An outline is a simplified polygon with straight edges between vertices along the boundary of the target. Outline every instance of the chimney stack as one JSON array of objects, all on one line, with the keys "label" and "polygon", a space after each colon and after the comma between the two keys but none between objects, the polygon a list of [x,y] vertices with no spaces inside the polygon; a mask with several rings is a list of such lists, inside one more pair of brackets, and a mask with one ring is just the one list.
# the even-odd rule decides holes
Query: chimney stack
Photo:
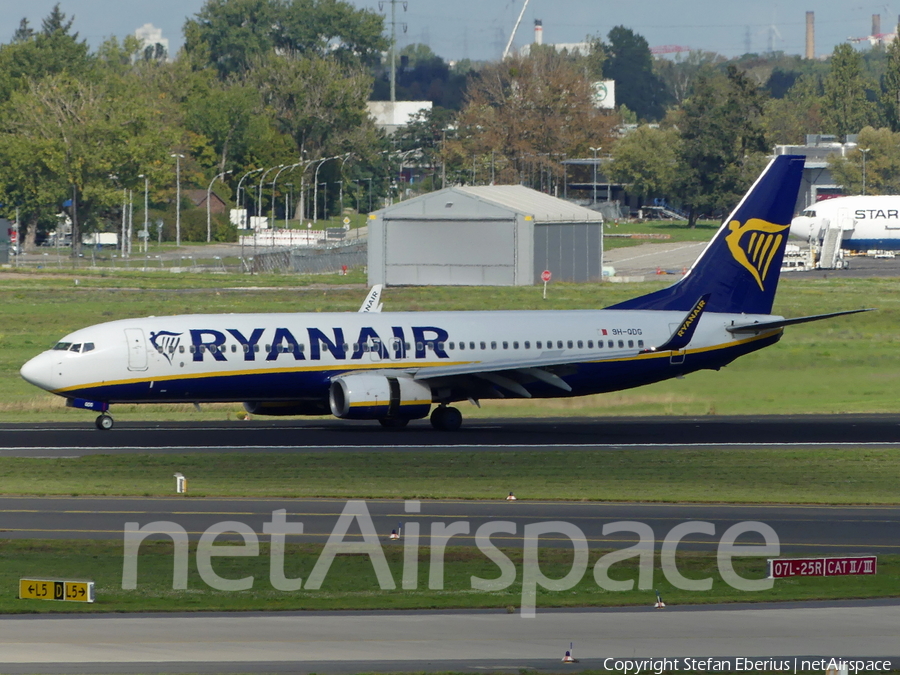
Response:
[{"label": "chimney stack", "polygon": [[534,19],[534,44],[539,45],[543,45],[543,35],[542,20],[538,19]]},{"label": "chimney stack", "polygon": [[815,58],[815,39],[814,16],[814,11],[806,11],[806,43],[805,58],[811,60]]}]

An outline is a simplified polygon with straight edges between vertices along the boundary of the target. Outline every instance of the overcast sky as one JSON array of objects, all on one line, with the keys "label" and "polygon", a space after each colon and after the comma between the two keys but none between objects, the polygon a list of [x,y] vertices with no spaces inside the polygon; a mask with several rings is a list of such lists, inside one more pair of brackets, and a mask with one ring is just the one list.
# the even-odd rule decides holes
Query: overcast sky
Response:
[{"label": "overcast sky", "polygon": [[[873,14],[880,12],[883,32],[893,32],[900,10],[900,2],[888,3],[863,0],[808,0],[802,3],[785,0],[615,0],[531,0],[516,38],[516,46],[532,41],[534,19],[543,20],[545,43],[579,42],[589,35],[606,35],[611,28],[621,24],[643,35],[652,47],[672,44],[712,51],[731,57],[745,53],[747,44],[754,53],[767,50],[771,39],[774,49],[796,54],[803,54],[805,37],[805,11],[816,12],[816,54],[826,54],[846,38],[870,35]],[[407,25],[406,34],[398,26],[398,45],[424,41],[444,59],[496,59],[501,54],[524,0],[408,0],[406,12],[398,1],[397,20]],[[76,18],[74,28],[94,47],[111,34],[121,38],[146,23],[153,23],[169,39],[173,50],[181,46],[183,21],[201,8],[204,0],[154,0],[142,3],[129,0],[59,0],[63,12]],[[37,28],[48,13],[57,0],[0,0],[0,43],[9,41],[23,15]],[[355,5],[378,10],[378,0],[350,0]],[[389,16],[390,4],[385,0],[382,10]]]}]

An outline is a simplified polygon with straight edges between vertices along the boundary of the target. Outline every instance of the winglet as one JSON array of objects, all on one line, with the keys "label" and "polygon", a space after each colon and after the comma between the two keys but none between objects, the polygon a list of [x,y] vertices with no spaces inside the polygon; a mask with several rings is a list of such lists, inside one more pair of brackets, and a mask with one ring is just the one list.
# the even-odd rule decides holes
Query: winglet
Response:
[{"label": "winglet", "polygon": [[366,298],[359,309],[359,313],[367,313],[371,312],[376,313],[381,311],[383,304],[379,302],[382,289],[382,284],[377,284],[371,288]]},{"label": "winglet", "polygon": [[676,351],[685,348],[690,342],[698,324],[701,316],[708,304],[709,300],[711,294],[707,293],[698,300],[687,314],[685,318],[666,343],[649,351]]}]

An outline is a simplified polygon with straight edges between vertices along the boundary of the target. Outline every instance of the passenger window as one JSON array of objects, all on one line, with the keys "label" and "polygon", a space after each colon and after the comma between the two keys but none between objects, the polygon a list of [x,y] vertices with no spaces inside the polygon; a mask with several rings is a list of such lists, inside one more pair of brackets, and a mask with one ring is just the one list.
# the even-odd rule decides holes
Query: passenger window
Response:
[{"label": "passenger window", "polygon": [[196,346],[192,345],[190,347],[190,353],[195,353],[195,347]]},{"label": "passenger window", "polygon": [[449,348],[450,350],[454,350],[455,346],[455,343],[451,341],[450,343],[449,341]]},{"label": "passenger window", "polygon": [[496,350],[497,348],[497,343],[496,341],[492,341],[491,344],[491,348],[492,350]]},{"label": "passenger window", "polygon": [[470,342],[469,344],[469,348],[472,350],[474,350],[476,349],[475,344],[475,342]]},{"label": "passenger window", "polygon": [[249,345],[245,344],[241,347],[243,347],[243,351],[244,353],[248,353],[249,351]]},{"label": "passenger window", "polygon": [[442,342],[438,342],[437,344],[437,348],[442,351],[444,350],[445,343]]},{"label": "passenger window", "polygon": [[588,348],[591,349],[593,348],[593,340],[588,340],[587,345]]},{"label": "passenger window", "polygon": [[638,347],[643,348],[644,346],[644,341],[642,340],[638,340]]},{"label": "passenger window", "polygon": [[424,344],[420,342],[417,342],[416,345],[416,350],[419,351],[423,351],[424,349]]},{"label": "passenger window", "polygon": [[526,349],[530,349],[530,343],[529,341],[525,341],[524,344],[524,348]]},{"label": "passenger window", "polygon": [[608,346],[609,348],[613,348],[614,346],[614,341],[610,340],[608,342]]},{"label": "passenger window", "polygon": [[480,344],[480,348],[483,350],[487,349],[486,348],[486,344],[485,342],[481,342]]},{"label": "passenger window", "polygon": [[542,349],[542,343],[541,341],[537,341],[536,344],[536,349]]},{"label": "passenger window", "polygon": [[624,342],[623,340],[619,340],[618,342],[618,346],[619,348],[623,348],[624,346]]},{"label": "passenger window", "polygon": [[633,348],[634,346],[634,341],[632,340],[628,340],[628,344],[629,348]]},{"label": "passenger window", "polygon": [[503,349],[505,350],[509,348],[508,342],[506,341],[505,340],[502,344]]},{"label": "passenger window", "polygon": [[408,351],[410,350],[410,344],[409,342],[405,342],[404,344],[405,346],[405,350]]},{"label": "passenger window", "polygon": [[516,341],[514,341],[513,344],[513,349],[519,349],[519,343]]},{"label": "passenger window", "polygon": [[579,349],[583,348],[583,343],[580,339],[578,342],[577,340],[577,346]]},{"label": "passenger window", "polygon": [[567,347],[570,349],[574,348],[573,347],[573,341],[569,340],[568,342],[567,340]]},{"label": "passenger window", "polygon": [[459,349],[461,350],[465,350],[465,344],[464,342],[460,342],[459,345]]},{"label": "passenger window", "polygon": [[260,346],[259,344],[255,344],[253,348],[254,350],[254,352],[258,353],[260,350]]},{"label": "passenger window", "polygon": [[600,349],[604,348],[604,343],[602,340],[598,340],[597,345],[598,349]]},{"label": "passenger window", "polygon": [[557,340],[557,347],[558,349],[562,349],[563,347],[563,341],[559,340],[558,342]]},{"label": "passenger window", "polygon": [[266,346],[266,350],[267,352],[271,352],[272,350],[271,345],[267,344]]},{"label": "passenger window", "polygon": [[182,345],[180,346],[179,346],[178,350],[181,354],[185,353],[185,349],[183,345]]},{"label": "passenger window", "polygon": [[301,353],[305,351],[305,345],[299,343],[298,348]]}]

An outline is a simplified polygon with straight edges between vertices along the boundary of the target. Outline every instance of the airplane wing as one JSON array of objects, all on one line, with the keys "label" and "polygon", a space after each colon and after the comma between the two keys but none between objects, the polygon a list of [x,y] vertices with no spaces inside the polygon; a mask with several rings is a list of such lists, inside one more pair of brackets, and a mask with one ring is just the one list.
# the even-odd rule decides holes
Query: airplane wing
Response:
[{"label": "airplane wing", "polygon": [[536,358],[528,360],[503,361],[486,364],[482,362],[421,368],[411,374],[413,379],[425,381],[456,376],[472,376],[486,381],[526,398],[531,398],[531,394],[517,378],[524,377],[525,379],[538,380],[570,393],[573,389],[560,377],[547,369],[557,366],[569,366],[587,362],[596,362],[612,360],[634,355],[634,349],[606,352],[603,356],[587,357],[563,356],[561,352],[550,352]]},{"label": "airplane wing", "polygon": [[765,322],[757,322],[746,324],[742,324],[727,326],[726,330],[734,334],[757,333],[762,331],[775,329],[793,325],[863,312],[874,311],[874,308],[850,310],[796,318]]},{"label": "airplane wing", "polygon": [[372,312],[376,313],[381,311],[383,304],[379,302],[383,286],[380,283],[371,288],[366,298],[359,309],[359,313],[367,313]]}]

